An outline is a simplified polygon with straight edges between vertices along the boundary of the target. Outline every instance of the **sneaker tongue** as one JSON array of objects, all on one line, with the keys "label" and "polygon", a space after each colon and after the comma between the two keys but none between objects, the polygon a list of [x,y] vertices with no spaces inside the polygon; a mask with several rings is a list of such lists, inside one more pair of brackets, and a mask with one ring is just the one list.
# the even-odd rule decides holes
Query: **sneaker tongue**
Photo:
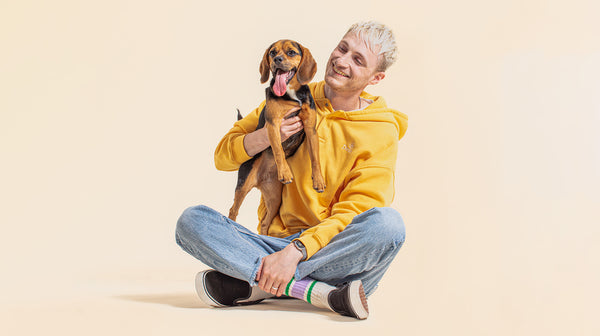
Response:
[{"label": "sneaker tongue", "polygon": [[279,96],[283,96],[286,92],[287,83],[287,79],[289,72],[285,72],[278,70],[275,77],[275,82],[273,86],[273,90],[276,95]]}]

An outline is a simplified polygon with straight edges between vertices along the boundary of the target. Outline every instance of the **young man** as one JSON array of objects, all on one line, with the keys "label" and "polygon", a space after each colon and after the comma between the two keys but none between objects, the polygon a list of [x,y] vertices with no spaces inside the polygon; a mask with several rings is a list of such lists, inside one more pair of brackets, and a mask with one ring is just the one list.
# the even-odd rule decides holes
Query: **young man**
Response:
[{"label": "young man", "polygon": [[[309,84],[316,104],[321,166],[326,184],[325,193],[316,193],[312,187],[309,153],[304,143],[288,161],[295,181],[284,186],[279,214],[270,225],[267,236],[255,234],[208,207],[199,206],[186,209],[177,223],[176,240],[183,249],[213,269],[197,273],[196,288],[201,299],[213,307],[258,303],[266,298],[285,295],[302,299],[317,306],[330,309],[343,315],[364,319],[368,316],[367,296],[371,295],[403,243],[406,234],[401,216],[390,207],[394,194],[394,176],[398,142],[407,129],[407,116],[387,107],[384,99],[362,91],[369,85],[375,85],[384,79],[386,69],[394,62],[397,52],[392,32],[385,26],[372,22],[354,24],[334,49],[327,63],[324,82]],[[255,131],[264,103],[235,125],[222,139],[215,152],[215,163],[218,170],[236,171],[241,164],[269,146],[268,136],[264,128]],[[284,121],[281,126],[282,141],[303,128],[298,116]],[[259,218],[265,215],[266,210],[262,199],[258,210]]]}]

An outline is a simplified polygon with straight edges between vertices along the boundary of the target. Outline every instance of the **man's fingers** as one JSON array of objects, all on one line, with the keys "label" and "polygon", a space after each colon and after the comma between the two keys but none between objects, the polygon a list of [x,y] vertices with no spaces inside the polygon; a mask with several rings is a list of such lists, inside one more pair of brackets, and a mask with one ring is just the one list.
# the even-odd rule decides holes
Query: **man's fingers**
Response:
[{"label": "man's fingers", "polygon": [[280,128],[282,133],[286,133],[288,131],[297,131],[303,128],[303,124],[301,120],[299,118],[295,117],[296,118],[291,118],[290,120],[286,120],[281,124],[281,128]]},{"label": "man's fingers", "polygon": [[272,285],[271,285],[270,289],[271,294],[278,296],[281,296],[285,287],[285,284],[280,280],[276,278],[275,278]]},{"label": "man's fingers", "polygon": [[261,261],[261,265],[260,263],[259,268],[256,275],[256,279],[254,280],[259,281],[260,281],[261,275],[263,264],[262,259]]},{"label": "man's fingers", "polygon": [[273,280],[267,280],[269,281],[265,282],[265,288],[263,288],[264,291],[273,294],[277,293],[276,292],[273,288],[275,285],[275,283],[273,283]]},{"label": "man's fingers", "polygon": [[282,286],[281,284],[277,284],[276,286],[274,283],[271,294],[278,296],[281,296],[281,294],[279,294],[281,290],[281,286]]},{"label": "man's fingers", "polygon": [[287,119],[283,119],[281,122],[282,127],[283,126],[295,124],[299,122],[301,122],[301,120],[298,116]]},{"label": "man's fingers", "polygon": [[293,108],[288,111],[288,113],[286,113],[284,117],[289,115],[301,109],[299,106],[297,106]]},{"label": "man's fingers", "polygon": [[259,267],[259,271],[257,275],[257,281],[259,281],[258,285],[261,289],[265,290],[265,284],[267,280],[268,276],[265,276],[263,273],[264,259],[261,261],[261,265]]},{"label": "man's fingers", "polygon": [[277,294],[276,294],[278,297],[283,295],[285,291],[285,289],[287,285],[282,283],[278,289]]}]

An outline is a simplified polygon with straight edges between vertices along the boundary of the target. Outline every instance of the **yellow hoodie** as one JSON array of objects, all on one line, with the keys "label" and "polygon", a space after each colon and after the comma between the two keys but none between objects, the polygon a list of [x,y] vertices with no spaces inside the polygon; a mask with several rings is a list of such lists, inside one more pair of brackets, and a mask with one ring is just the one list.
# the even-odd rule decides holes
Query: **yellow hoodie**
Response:
[{"label": "yellow hoodie", "polygon": [[[394,176],[397,151],[397,143],[405,134],[407,126],[407,115],[387,107],[383,98],[363,92],[360,96],[373,102],[363,110],[351,111],[334,111],[324,93],[324,82],[308,84],[316,104],[317,116],[317,131],[319,138],[320,163],[326,185],[325,193],[317,193],[312,187],[310,159],[305,140],[293,156],[287,159],[294,177],[292,184],[284,185],[279,215],[275,217],[267,232],[270,236],[285,237],[304,230],[299,239],[306,247],[308,258],[325,246],[352,221],[353,217],[371,208],[390,206],[394,196]],[[243,139],[246,134],[254,131],[258,123],[259,115],[264,106],[264,102],[243,119],[235,123],[232,129],[222,138],[215,151],[215,163],[217,170],[236,171],[242,163],[250,159],[243,146]],[[267,211],[262,198],[258,210],[259,219],[264,217]]]}]

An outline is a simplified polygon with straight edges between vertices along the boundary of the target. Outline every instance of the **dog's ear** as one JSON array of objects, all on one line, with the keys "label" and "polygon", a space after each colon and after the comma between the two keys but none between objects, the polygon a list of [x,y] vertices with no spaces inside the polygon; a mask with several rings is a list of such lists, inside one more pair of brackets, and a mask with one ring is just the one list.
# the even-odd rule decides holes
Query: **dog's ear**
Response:
[{"label": "dog's ear", "polygon": [[312,80],[316,73],[317,69],[317,65],[309,50],[301,45],[300,46],[302,53],[302,57],[298,69],[297,78],[298,82],[302,85],[308,84]]},{"label": "dog's ear", "polygon": [[269,78],[270,74],[270,70],[269,53],[274,44],[273,44],[267,48],[265,52],[262,60],[259,67],[259,71],[261,75],[261,83],[265,83]]}]

